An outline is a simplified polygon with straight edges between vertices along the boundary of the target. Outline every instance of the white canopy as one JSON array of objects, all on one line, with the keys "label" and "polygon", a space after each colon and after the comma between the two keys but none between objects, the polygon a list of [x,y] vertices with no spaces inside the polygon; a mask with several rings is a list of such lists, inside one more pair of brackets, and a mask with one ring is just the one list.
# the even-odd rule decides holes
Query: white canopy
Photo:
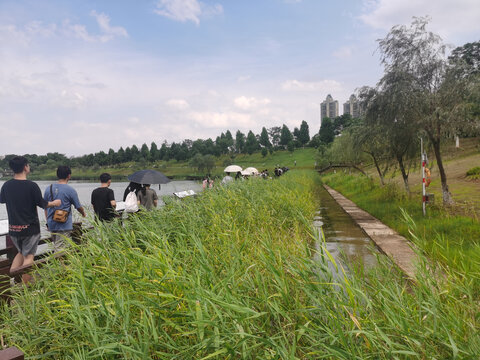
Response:
[{"label": "white canopy", "polygon": [[241,173],[242,169],[240,166],[236,165],[231,165],[227,166],[224,170],[224,172],[235,173],[239,172],[240,171]]}]

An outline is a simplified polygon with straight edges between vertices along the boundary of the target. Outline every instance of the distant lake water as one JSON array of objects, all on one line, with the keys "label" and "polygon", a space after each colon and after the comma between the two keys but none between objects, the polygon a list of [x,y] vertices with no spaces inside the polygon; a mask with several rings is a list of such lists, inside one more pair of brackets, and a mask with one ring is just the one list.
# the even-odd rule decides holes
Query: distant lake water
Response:
[{"label": "distant lake water", "polygon": [[[160,191],[158,185],[152,185],[151,189],[154,189],[159,197],[159,206],[164,205],[160,197],[167,196],[173,196],[174,192],[189,190],[193,190],[196,192],[202,191],[202,184],[198,182],[184,180],[186,181],[172,181],[167,184],[162,184]],[[93,211],[92,207],[90,204],[92,191],[96,188],[100,186],[99,182],[69,181],[69,183],[78,193],[80,202],[88,212],[92,213]],[[129,183],[130,182],[112,182],[110,187],[114,192],[116,201],[122,201],[124,192]],[[37,208],[41,226],[42,237],[47,236],[48,232],[45,227],[45,222],[46,222],[43,209]],[[39,186],[43,194],[45,190],[53,182],[49,181],[35,181]],[[5,204],[0,204],[0,220],[6,219],[8,218]],[[73,211],[74,221],[83,221],[83,219],[79,213],[75,210]],[[4,237],[0,235],[0,249],[4,247]],[[0,181],[0,188],[6,182],[4,181]]]}]

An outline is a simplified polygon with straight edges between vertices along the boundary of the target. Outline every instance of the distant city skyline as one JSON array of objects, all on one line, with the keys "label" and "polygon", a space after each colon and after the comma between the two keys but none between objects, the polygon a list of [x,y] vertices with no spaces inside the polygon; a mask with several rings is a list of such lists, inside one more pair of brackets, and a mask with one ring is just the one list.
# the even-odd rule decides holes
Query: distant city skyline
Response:
[{"label": "distant city skyline", "polygon": [[[75,156],[144,143],[180,142],[184,139],[214,138],[227,130],[260,133],[261,128],[286,125],[292,130],[306,120],[313,135],[319,128],[319,105],[329,94],[339,101],[339,113],[357,88],[376,85],[383,73],[377,49],[377,40],[384,37],[393,25],[411,23],[413,16],[431,16],[428,29],[438,34],[453,48],[480,39],[480,2],[476,0],[437,0],[434,5],[426,0],[346,0],[339,2],[325,2],[309,0],[254,0],[236,1],[210,0],[95,1],[91,0],[1,0],[0,5],[0,55],[2,59],[0,70],[0,125],[2,132],[0,155],[55,152]],[[335,15],[319,19],[322,13]]]}]

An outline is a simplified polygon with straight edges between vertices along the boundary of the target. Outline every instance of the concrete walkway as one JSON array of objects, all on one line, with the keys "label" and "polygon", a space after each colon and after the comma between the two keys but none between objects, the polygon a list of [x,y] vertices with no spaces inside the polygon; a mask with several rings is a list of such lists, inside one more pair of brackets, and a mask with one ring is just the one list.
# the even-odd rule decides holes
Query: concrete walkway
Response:
[{"label": "concrete walkway", "polygon": [[413,244],[377,219],[365,211],[359,208],[356,204],[349,200],[339,193],[326,185],[323,186],[337,202],[353,219],[362,230],[368,235],[381,251],[391,258],[396,265],[411,279],[415,281],[415,274],[416,264],[419,260],[415,252],[412,250]]}]

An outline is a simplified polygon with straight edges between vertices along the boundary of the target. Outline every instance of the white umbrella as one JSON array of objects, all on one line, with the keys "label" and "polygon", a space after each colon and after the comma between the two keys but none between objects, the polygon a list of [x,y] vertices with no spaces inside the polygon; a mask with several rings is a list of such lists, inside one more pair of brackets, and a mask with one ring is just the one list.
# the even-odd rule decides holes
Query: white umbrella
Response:
[{"label": "white umbrella", "polygon": [[[249,167],[243,170],[247,175],[254,175],[259,173],[259,171],[255,168],[253,167]],[[243,175],[243,172],[242,173]]]},{"label": "white umbrella", "polygon": [[241,173],[242,169],[240,166],[236,165],[231,165],[227,166],[224,170],[224,172],[235,173],[239,172],[240,171]]}]

